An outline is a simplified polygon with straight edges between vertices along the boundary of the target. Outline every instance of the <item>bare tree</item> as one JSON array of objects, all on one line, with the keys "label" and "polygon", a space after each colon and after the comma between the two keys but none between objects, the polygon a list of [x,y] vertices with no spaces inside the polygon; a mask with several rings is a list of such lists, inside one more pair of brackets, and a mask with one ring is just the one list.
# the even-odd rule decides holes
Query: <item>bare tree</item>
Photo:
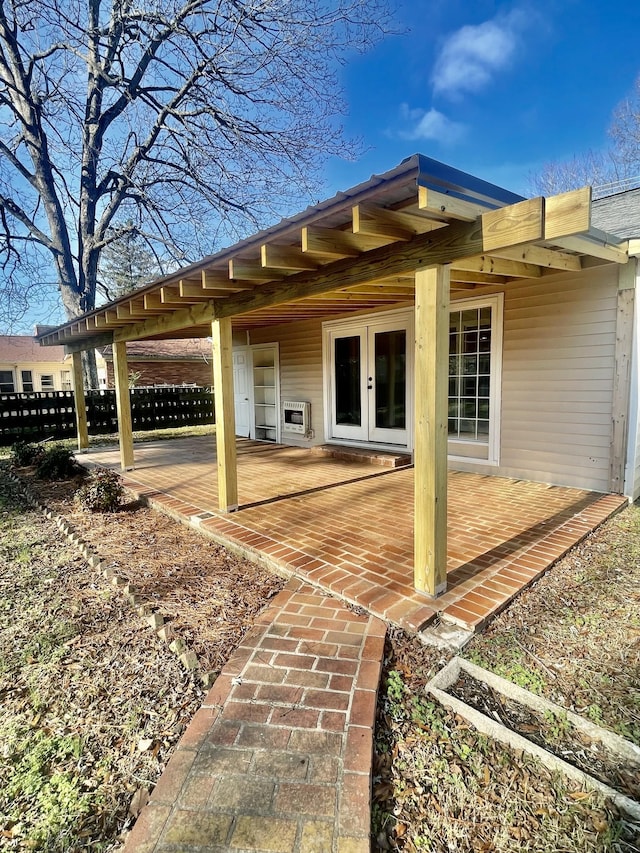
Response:
[{"label": "bare tree", "polygon": [[577,154],[567,161],[547,162],[539,173],[530,175],[530,188],[533,193],[550,194],[566,191],[590,184],[598,188],[598,194],[606,194],[607,190],[622,186],[628,187],[640,184],[640,77],[638,77],[631,95],[620,102],[615,108],[608,131],[610,146],[602,152],[593,151]]},{"label": "bare tree", "polygon": [[0,262],[9,286],[18,282],[25,263],[42,264],[44,253],[53,267],[68,319],[94,308],[100,258],[104,248],[135,228],[161,247],[165,257],[186,261],[211,251],[222,236],[226,239],[281,212],[317,187],[318,168],[327,156],[351,153],[335,116],[343,109],[337,69],[353,50],[364,50],[387,31],[390,14],[385,0],[139,0],[0,0]]}]

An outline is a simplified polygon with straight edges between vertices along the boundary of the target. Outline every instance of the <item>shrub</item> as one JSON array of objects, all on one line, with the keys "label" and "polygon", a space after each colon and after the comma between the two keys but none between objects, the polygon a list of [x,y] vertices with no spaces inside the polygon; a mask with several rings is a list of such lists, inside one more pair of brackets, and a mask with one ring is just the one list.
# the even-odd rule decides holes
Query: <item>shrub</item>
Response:
[{"label": "shrub", "polygon": [[45,452],[44,447],[40,444],[35,444],[19,440],[14,443],[11,448],[11,463],[18,467],[22,467],[37,464],[40,460]]},{"label": "shrub", "polygon": [[90,475],[88,479],[75,494],[75,499],[86,511],[103,512],[114,512],[120,504],[124,489],[120,475],[114,470],[103,468],[96,468]]},{"label": "shrub", "polygon": [[62,480],[71,478],[77,471],[77,466],[72,451],[61,445],[54,444],[46,448],[37,464],[36,472],[37,476],[43,479],[54,480]]}]

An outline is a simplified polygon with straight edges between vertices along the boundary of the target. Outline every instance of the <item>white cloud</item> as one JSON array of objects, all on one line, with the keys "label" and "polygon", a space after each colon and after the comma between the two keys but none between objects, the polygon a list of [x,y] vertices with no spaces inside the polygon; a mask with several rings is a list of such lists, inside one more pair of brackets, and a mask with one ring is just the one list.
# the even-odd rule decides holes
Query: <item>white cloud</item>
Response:
[{"label": "white cloud", "polygon": [[466,129],[464,125],[450,119],[444,114],[433,108],[427,111],[420,109],[411,109],[404,103],[401,107],[401,117],[413,125],[407,130],[401,131],[400,135],[406,139],[414,139],[435,140],[444,145],[453,145],[463,137]]},{"label": "white cloud", "polygon": [[478,25],[467,25],[455,32],[446,39],[435,62],[432,78],[434,92],[454,97],[464,92],[475,92],[481,90],[491,81],[495,74],[509,65],[514,56],[527,20],[525,13],[517,9],[506,15],[502,15]]}]

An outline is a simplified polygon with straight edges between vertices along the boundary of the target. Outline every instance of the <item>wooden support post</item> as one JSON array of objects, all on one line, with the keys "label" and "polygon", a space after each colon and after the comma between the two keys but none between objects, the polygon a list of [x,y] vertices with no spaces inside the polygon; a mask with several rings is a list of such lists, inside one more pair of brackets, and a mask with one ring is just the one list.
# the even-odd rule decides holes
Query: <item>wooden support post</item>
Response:
[{"label": "wooden support post", "polygon": [[86,450],[89,444],[88,437],[88,430],[85,398],[83,385],[82,352],[74,352],[71,354],[72,360],[72,374],[78,447],[79,451]]},{"label": "wooden support post", "polygon": [[218,494],[219,508],[223,513],[238,510],[237,470],[232,349],[232,331],[230,318],[212,321],[213,366],[218,482]]},{"label": "wooden support post", "polygon": [[113,342],[113,361],[115,384],[121,466],[123,471],[133,468],[134,461],[131,408],[130,403],[126,342]]},{"label": "wooden support post", "polygon": [[414,585],[417,590],[436,596],[446,591],[447,541],[447,435],[449,296],[449,266],[438,265],[415,273],[415,421],[414,466],[415,485],[414,510]]},{"label": "wooden support post", "polygon": [[617,494],[623,494],[625,490],[625,473],[629,427],[629,412],[635,308],[636,260],[634,257],[625,265],[618,267],[618,286],[616,330],[615,364],[612,409],[612,435],[610,461],[610,491]]}]

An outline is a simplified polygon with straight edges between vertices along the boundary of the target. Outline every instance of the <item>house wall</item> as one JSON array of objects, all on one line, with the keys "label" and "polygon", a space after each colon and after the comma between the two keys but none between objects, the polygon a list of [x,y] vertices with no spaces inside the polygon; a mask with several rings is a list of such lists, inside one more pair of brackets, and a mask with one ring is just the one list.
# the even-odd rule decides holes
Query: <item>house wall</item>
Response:
[{"label": "house wall", "polygon": [[[612,405],[615,358],[618,265],[607,265],[574,275],[562,274],[510,283],[504,290],[504,304],[500,456],[498,465],[457,460],[450,465],[456,469],[520,478],[603,491],[610,489],[610,451],[612,436]],[[286,441],[304,446],[324,442],[322,366],[322,324],[320,319],[251,331],[251,343],[279,342],[280,350],[281,399],[311,401],[313,439]],[[640,455],[634,462],[640,489]],[[485,289],[479,295],[500,291]],[[467,291],[460,297],[468,299],[472,294]]]},{"label": "house wall", "polygon": [[22,382],[22,371],[31,371],[33,383],[33,390],[39,392],[43,390],[41,377],[44,375],[49,375],[53,376],[54,384],[53,390],[63,390],[62,385],[63,372],[71,373],[71,364],[61,364],[58,362],[24,362],[18,363],[0,362],[0,371],[10,371],[13,373],[14,385],[14,391],[21,394],[24,390]]},{"label": "house wall", "polygon": [[[136,381],[136,386],[171,385],[192,385],[209,386],[213,385],[212,365],[202,361],[146,361],[128,360],[128,373],[140,373],[140,377]],[[107,381],[109,389],[114,387],[114,381],[113,362],[109,361],[107,365]]]},{"label": "house wall", "polygon": [[604,491],[610,489],[610,452],[612,437],[612,407],[615,358],[618,270],[615,264],[575,275],[560,275],[512,283],[505,289],[503,343],[500,459],[498,466],[456,463],[456,468]]},{"label": "house wall", "polygon": [[300,437],[286,437],[286,444],[307,447],[324,442],[324,423],[322,361],[322,323],[314,320],[254,330],[250,332],[250,344],[278,342],[279,346],[280,372],[280,401],[311,402],[312,437],[307,439]]}]

